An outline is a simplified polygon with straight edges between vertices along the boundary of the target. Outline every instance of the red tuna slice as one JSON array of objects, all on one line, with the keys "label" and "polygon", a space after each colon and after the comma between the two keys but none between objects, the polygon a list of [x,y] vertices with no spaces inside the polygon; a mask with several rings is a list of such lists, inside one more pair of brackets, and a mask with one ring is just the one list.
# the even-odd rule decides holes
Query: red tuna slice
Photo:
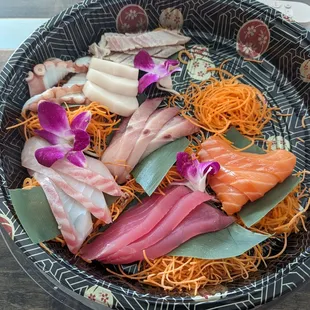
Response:
[{"label": "red tuna slice", "polygon": [[164,255],[170,252],[188,240],[198,235],[210,232],[213,232],[221,230],[232,224],[234,222],[234,218],[226,215],[218,209],[214,208],[207,204],[203,203],[192,211],[173,231],[172,233],[162,240],[154,245],[146,249],[146,256],[151,259],[155,259],[156,258]]},{"label": "red tuna slice", "polygon": [[81,256],[85,259],[91,260],[98,259],[102,260],[109,255],[116,252],[122,248],[135,241],[151,231],[183,196],[184,196],[190,192],[190,190],[184,186],[176,186],[168,189],[165,193],[165,195],[153,195],[145,200],[140,204],[121,215],[116,222],[109,227],[105,232],[100,235],[92,242],[84,246],[81,251]]},{"label": "red tuna slice", "polygon": [[15,234],[15,229],[13,224],[10,218],[9,218],[5,215],[4,214],[0,214],[0,223],[12,239],[13,241]]},{"label": "red tuna slice", "polygon": [[143,260],[143,250],[155,244],[160,241],[171,233],[182,221],[189,213],[202,203],[209,200],[213,198],[213,197],[205,193],[199,191],[195,191],[188,194],[178,201],[175,205],[165,217],[159,222],[155,228],[146,235],[141,238],[135,242],[121,249],[117,252],[107,257],[104,261],[105,263],[120,264],[126,264],[134,262],[139,260]]}]

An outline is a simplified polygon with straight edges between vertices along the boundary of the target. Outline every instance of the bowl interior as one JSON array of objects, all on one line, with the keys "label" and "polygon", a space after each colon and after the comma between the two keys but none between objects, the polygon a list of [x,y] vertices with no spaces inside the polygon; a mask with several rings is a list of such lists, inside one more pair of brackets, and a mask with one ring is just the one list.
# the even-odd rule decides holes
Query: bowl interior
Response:
[{"label": "bowl interior", "polygon": [[[217,66],[226,59],[230,59],[225,68],[235,75],[244,74],[243,81],[253,85],[263,91],[270,105],[280,107],[282,113],[293,113],[288,118],[277,117],[277,122],[266,126],[264,130],[265,137],[291,150],[297,157],[296,170],[310,170],[309,159],[310,148],[309,133],[310,124],[306,121],[306,129],[302,125],[302,117],[308,114],[308,105],[310,101],[309,88],[310,74],[308,81],[303,74],[303,63],[310,58],[309,37],[303,29],[296,24],[285,21],[280,14],[260,4],[246,1],[218,1],[214,0],[200,1],[140,1],[138,8],[135,1],[88,1],[62,13],[40,28],[22,44],[5,67],[0,77],[1,153],[1,186],[3,197],[1,211],[11,217],[16,231],[15,243],[41,268],[47,263],[52,266],[57,263],[58,268],[69,270],[71,275],[82,278],[81,283],[71,287],[74,291],[84,292],[86,283],[99,284],[117,291],[127,290],[127,294],[149,294],[155,296],[168,295],[159,289],[147,287],[137,283],[118,279],[108,274],[102,266],[96,263],[88,264],[73,257],[68,250],[53,242],[46,243],[54,254],[47,254],[39,247],[30,254],[26,249],[31,243],[15,216],[8,194],[8,188],[19,188],[27,173],[20,163],[20,155],[24,142],[18,130],[5,130],[19,117],[22,106],[29,96],[25,77],[35,64],[41,63],[48,58],[55,57],[67,60],[87,55],[88,47],[91,43],[99,41],[101,34],[126,29],[126,17],[118,13],[127,6],[127,12],[138,9],[144,25],[131,23],[130,30],[139,30],[141,26],[151,31],[159,26],[178,27],[183,23],[182,30],[184,34],[189,35],[192,39],[188,48],[196,51],[198,58]],[[249,285],[267,275],[271,275],[285,267],[296,258],[305,260],[309,254],[302,254],[309,243],[309,233],[301,232],[290,236],[287,249],[281,258],[268,263],[268,268],[262,267],[259,273],[251,275],[249,279],[235,281],[227,286],[230,291]],[[173,76],[175,90],[181,91],[186,88],[191,80],[199,80],[199,72],[188,65],[182,65],[182,72]],[[262,33],[261,40],[257,39],[254,47],[246,44],[253,42],[241,36],[240,29],[252,29],[253,24]],[[257,63],[244,60],[244,53],[258,53],[254,56],[264,62]],[[281,249],[281,244],[274,244],[274,251]],[[158,94],[152,88],[149,93],[152,97]],[[58,279],[57,272],[51,269],[51,274]],[[180,298],[180,293],[170,293],[176,298]],[[310,178],[307,174],[305,181],[309,185]],[[304,139],[305,143],[298,142],[298,137]],[[309,220],[306,225],[310,228]]]}]

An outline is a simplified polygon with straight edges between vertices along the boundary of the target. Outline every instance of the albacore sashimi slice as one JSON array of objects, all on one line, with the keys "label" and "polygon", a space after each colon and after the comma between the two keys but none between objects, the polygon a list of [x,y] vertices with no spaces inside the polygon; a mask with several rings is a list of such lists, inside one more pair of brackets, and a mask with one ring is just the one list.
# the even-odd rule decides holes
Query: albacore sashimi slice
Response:
[{"label": "albacore sashimi slice", "polygon": [[92,242],[84,246],[81,250],[81,255],[84,259],[93,260],[103,260],[109,255],[116,252],[131,243],[139,239],[151,231],[166,215],[180,199],[190,192],[190,190],[183,186],[177,186],[167,189],[164,195],[153,195],[145,200],[140,204],[124,213],[104,232],[100,235]]},{"label": "albacore sashimi slice", "polygon": [[112,143],[105,151],[102,156],[101,161],[107,166],[111,173],[115,176],[119,176],[123,174],[125,165],[128,157],[134,147],[136,142],[145,126],[146,123],[151,114],[155,111],[161,102],[163,98],[156,98],[154,99],[147,99],[133,114],[129,120],[125,130],[122,135],[117,137],[117,143]]},{"label": "albacore sashimi slice", "polygon": [[176,107],[169,108],[165,108],[157,110],[150,116],[145,125],[145,126],[137,140],[136,139],[135,144],[131,152],[126,161],[126,165],[123,170],[123,173],[119,175],[118,181],[120,184],[125,182],[129,178],[129,174],[134,168],[137,164],[141,158],[144,152],[151,141],[165,124],[171,119],[179,113],[180,109]]},{"label": "albacore sashimi slice", "polygon": [[120,249],[120,250],[109,256],[104,260],[105,263],[118,264],[126,264],[134,262],[139,260],[143,260],[143,250],[155,244],[164,238],[172,232],[192,210],[202,203],[207,201],[214,198],[213,197],[205,193],[199,191],[195,191],[187,194],[178,201],[164,218],[147,234],[138,240]]},{"label": "albacore sashimi slice", "polygon": [[[262,197],[267,192],[279,183],[283,182],[287,177],[291,175],[296,163],[296,158],[294,154],[284,150],[277,150],[264,154],[254,154],[245,152],[241,152],[235,149],[221,138],[212,136],[203,143],[199,156],[201,161],[208,161],[213,160],[219,162],[221,169],[215,176],[210,176],[209,181],[210,186],[215,192],[222,203],[223,209],[227,214],[231,215],[241,210],[242,206],[249,200],[254,201]],[[232,197],[229,193],[233,193],[234,201],[232,201]]]}]

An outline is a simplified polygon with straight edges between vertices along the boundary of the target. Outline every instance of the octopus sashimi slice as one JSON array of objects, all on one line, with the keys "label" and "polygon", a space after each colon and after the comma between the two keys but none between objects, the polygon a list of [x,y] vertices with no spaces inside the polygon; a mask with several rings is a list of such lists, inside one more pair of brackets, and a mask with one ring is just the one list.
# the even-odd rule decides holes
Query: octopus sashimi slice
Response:
[{"label": "octopus sashimi slice", "polygon": [[28,83],[30,97],[43,93],[46,90],[55,86],[64,78],[70,73],[83,73],[87,72],[90,63],[91,57],[83,57],[78,59],[75,62],[71,61],[64,61],[60,59],[56,58],[51,59],[46,61],[42,64],[35,65],[33,71],[29,71],[25,81]]},{"label": "octopus sashimi slice", "polygon": [[141,203],[125,212],[105,231],[90,243],[84,246],[81,250],[81,256],[85,259],[92,260],[97,259],[101,260],[131,243],[139,239],[151,231],[166,215],[179,200],[190,192],[190,190],[183,186],[176,186],[166,190],[165,195],[152,195],[151,197],[144,199]]}]

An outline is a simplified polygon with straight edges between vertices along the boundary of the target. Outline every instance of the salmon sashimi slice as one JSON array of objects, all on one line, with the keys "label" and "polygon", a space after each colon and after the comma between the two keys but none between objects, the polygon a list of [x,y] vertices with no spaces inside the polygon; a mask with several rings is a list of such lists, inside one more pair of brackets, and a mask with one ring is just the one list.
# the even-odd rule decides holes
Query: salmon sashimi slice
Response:
[{"label": "salmon sashimi slice", "polygon": [[214,176],[210,176],[209,181],[210,186],[215,192],[222,203],[223,207],[227,214],[231,215],[241,210],[242,206],[249,200],[254,201],[264,196],[264,194],[270,190],[279,183],[283,182],[292,172],[296,163],[296,159],[295,155],[285,150],[277,150],[264,154],[256,154],[237,151],[228,143],[219,137],[212,136],[203,143],[201,151],[199,153],[199,157],[201,161],[218,161],[221,167],[220,171]]},{"label": "salmon sashimi slice", "polygon": [[216,194],[218,198],[221,202],[222,204],[222,208],[228,215],[232,215],[240,211],[243,205],[245,205],[249,199],[248,197],[237,189],[232,186],[226,184],[221,181],[217,178],[217,175],[211,176],[208,182],[211,187]]},{"label": "salmon sashimi slice", "polygon": [[291,173],[296,163],[296,159],[295,155],[285,150],[278,150],[263,154],[255,154],[237,151],[230,145],[221,138],[212,136],[202,144],[202,149],[199,155],[202,161],[211,160],[216,159],[221,165],[228,165],[237,166],[247,171],[257,171],[271,173],[278,177],[279,182],[283,182]]},{"label": "salmon sashimi slice", "polygon": [[91,260],[104,260],[109,255],[118,251],[129,244],[139,239],[151,231],[166,215],[179,200],[190,192],[190,189],[184,186],[174,186],[165,191],[165,195],[153,195],[128,211],[124,213],[104,232],[100,235],[92,242],[84,246],[81,250],[81,255],[84,259]]}]

